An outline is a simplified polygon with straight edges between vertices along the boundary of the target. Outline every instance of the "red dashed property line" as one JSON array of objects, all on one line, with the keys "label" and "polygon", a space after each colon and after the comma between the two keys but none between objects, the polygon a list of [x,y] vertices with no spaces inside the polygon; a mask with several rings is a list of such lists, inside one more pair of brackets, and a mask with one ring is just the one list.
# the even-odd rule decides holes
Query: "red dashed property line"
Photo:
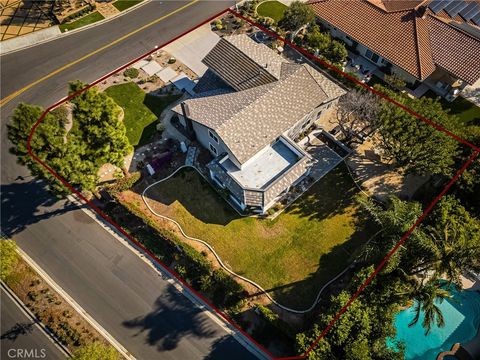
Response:
[{"label": "red dashed property line", "polygon": [[[265,354],[272,359],[279,360],[305,359],[336,322],[385,265],[393,255],[436,204],[480,153],[480,148],[457,136],[438,124],[422,116],[400,103],[377,91],[350,75],[325,62],[260,25],[255,23],[229,8],[218,13],[187,31],[184,32],[158,47],[151,50],[93,82],[89,85],[52,105],[45,110],[31,129],[27,142],[27,149],[30,156],[47,170],[65,186],[80,198],[100,216],[141,249],[154,261],[211,308],[222,318],[247,338]],[[207,299],[195,290],[174,271],[167,266],[151,252],[129,234],[119,225],[108,216],[45,163],[34,154],[31,148],[31,141],[36,129],[50,111],[94,86],[100,82],[160,49],[188,33],[222,15],[227,11],[257,27],[272,36],[284,42],[301,53],[334,71],[390,102],[400,107],[412,115],[458,141],[472,148],[474,152],[465,164],[461,167],[443,190],[431,203],[413,225],[398,242],[377,267],[374,271],[322,332],[318,338],[314,341],[303,355],[287,357],[276,358],[225,314],[217,308]]]},{"label": "red dashed property line", "polygon": [[449,131],[449,130],[417,113],[411,109],[382,93],[374,89],[368,85],[360,81],[355,77],[343,71],[319,58],[302,48],[285,39],[274,32],[262,26],[243,16],[237,12],[231,9],[227,11],[246,21],[252,25],[260,29],[266,33],[287,44],[307,57],[320,63],[324,66],[368,90],[381,97],[387,101],[396,105],[419,119],[458,141],[470,147],[476,151],[480,150],[478,146],[474,145]]}]

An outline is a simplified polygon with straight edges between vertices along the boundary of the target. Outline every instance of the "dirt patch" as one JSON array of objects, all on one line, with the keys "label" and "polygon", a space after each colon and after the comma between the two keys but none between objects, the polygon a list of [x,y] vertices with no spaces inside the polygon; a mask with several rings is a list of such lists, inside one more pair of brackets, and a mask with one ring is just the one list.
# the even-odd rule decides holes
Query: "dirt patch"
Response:
[{"label": "dirt patch", "polygon": [[12,274],[9,275],[5,282],[25,305],[52,331],[62,344],[63,344],[72,352],[83,346],[100,341],[109,346],[107,341],[79,314],[64,299],[64,298],[51,288],[44,279],[39,276],[23,259],[19,258]]}]

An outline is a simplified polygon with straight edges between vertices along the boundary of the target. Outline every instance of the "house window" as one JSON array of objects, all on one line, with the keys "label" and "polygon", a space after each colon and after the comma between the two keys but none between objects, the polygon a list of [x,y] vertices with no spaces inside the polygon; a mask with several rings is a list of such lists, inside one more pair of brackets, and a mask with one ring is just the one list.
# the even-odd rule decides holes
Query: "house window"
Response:
[{"label": "house window", "polygon": [[345,35],[345,37],[347,40],[351,40],[351,38],[347,35]]},{"label": "house window", "polygon": [[210,143],[209,144],[210,151],[216,155],[218,155],[217,149]]},{"label": "house window", "polygon": [[367,49],[365,55],[365,57],[371,60],[372,62],[377,63],[378,59],[379,61],[379,56],[371,51]]},{"label": "house window", "polygon": [[212,139],[218,144],[219,142],[218,138],[212,131],[208,130],[209,137]]}]

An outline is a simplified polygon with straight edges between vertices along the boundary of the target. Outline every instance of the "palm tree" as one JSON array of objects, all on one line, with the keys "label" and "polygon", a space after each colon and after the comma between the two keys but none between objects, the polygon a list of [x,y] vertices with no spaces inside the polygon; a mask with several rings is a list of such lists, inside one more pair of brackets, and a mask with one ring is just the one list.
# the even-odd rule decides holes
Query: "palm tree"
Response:
[{"label": "palm tree", "polygon": [[413,289],[411,295],[412,299],[416,301],[414,310],[415,312],[415,316],[409,324],[410,327],[416,324],[419,320],[421,312],[423,311],[424,317],[422,324],[425,330],[425,336],[431,331],[432,324],[435,324],[439,327],[444,327],[445,323],[443,315],[437,304],[442,302],[446,299],[451,297],[450,292],[444,288],[439,280],[435,278],[429,279],[424,285],[423,281],[417,284]]},{"label": "palm tree", "polygon": [[426,231],[432,243],[432,252],[431,257],[427,258],[423,263],[419,264],[413,274],[417,274],[429,270],[435,271],[436,276],[444,278],[451,284],[454,283],[457,287],[461,287],[461,282],[460,277],[463,272],[475,266],[471,260],[480,257],[480,252],[478,234],[472,231],[466,233],[465,224],[456,225],[448,220],[441,228],[429,226]]}]

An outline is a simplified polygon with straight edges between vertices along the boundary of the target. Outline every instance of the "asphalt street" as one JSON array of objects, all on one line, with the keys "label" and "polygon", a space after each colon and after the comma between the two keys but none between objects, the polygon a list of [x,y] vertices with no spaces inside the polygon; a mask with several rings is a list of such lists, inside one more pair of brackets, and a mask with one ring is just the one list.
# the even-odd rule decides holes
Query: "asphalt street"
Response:
[{"label": "asphalt street", "polygon": [[49,360],[54,360],[67,359],[64,354],[43,331],[38,328],[35,324],[19,307],[7,294],[2,286],[1,291],[1,319],[0,356],[2,359],[21,358],[23,354],[28,354],[32,358],[37,355]]},{"label": "asphalt street", "polygon": [[[2,129],[1,174],[2,209],[1,213],[2,231],[9,236],[95,319],[128,350],[139,359],[254,359],[253,355],[204,313],[200,311],[125,246],[115,239],[75,205],[54,198],[44,190],[44,184],[28,175],[28,171],[16,163],[15,157],[8,152],[5,126],[18,102],[32,103],[46,107],[66,95],[68,81],[79,79],[88,83],[156,46],[161,44],[199,23],[233,3],[221,1],[207,2],[201,1],[125,40],[86,59],[38,84],[8,103],[1,109]],[[28,49],[0,57],[2,98],[74,60],[80,58],[143,25],[187,3],[153,1],[126,15],[100,26]]]}]

